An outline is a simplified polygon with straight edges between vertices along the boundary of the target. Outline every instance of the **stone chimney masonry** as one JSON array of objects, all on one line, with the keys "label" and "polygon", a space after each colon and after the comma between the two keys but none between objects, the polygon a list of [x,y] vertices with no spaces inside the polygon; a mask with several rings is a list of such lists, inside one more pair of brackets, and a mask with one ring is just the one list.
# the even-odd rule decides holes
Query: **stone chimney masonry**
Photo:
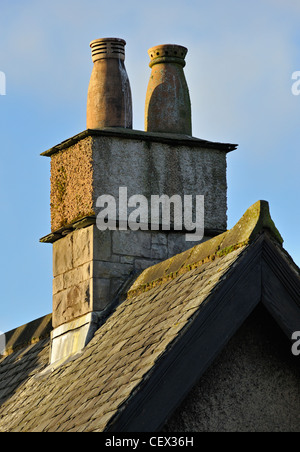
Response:
[{"label": "stone chimney masonry", "polygon": [[[150,201],[151,195],[181,195],[204,196],[205,240],[225,231],[227,227],[227,203],[226,154],[235,149],[236,145],[210,142],[191,136],[190,117],[190,105],[187,85],[174,99],[174,90],[170,88],[170,98],[168,99],[168,70],[177,72],[178,77],[183,75],[184,57],[187,50],[183,46],[155,46],[156,52],[164,52],[163,61],[156,61],[153,68],[164,65],[164,87],[147,94],[149,124],[155,124],[156,115],[162,114],[156,124],[162,123],[162,130],[132,131],[132,118],[130,84],[124,65],[124,39],[107,38],[92,41],[91,46],[94,66],[88,91],[87,110],[87,130],[55,146],[41,155],[51,157],[51,233],[41,239],[42,243],[53,243],[53,301],[51,363],[59,363],[81,350],[89,341],[103,319],[116,303],[130,277],[151,266],[190,248],[199,243],[185,240],[186,230],[175,230],[172,226],[166,231],[160,222],[155,230],[148,228],[133,230],[120,225],[118,208],[116,212],[116,228],[101,230],[97,228],[96,219],[99,212],[97,201],[100,196],[107,195],[118,200],[120,187],[126,187],[128,198],[141,194]],[[173,115],[163,118],[164,105],[169,105]]]}]

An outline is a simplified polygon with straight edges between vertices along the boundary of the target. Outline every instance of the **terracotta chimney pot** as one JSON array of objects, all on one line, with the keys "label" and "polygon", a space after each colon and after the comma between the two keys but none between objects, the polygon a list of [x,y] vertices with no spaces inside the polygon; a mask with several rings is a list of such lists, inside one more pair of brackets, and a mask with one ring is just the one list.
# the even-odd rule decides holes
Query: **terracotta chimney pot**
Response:
[{"label": "terracotta chimney pot", "polygon": [[92,58],[94,65],[92,72],[88,90],[87,105],[87,129],[101,129],[107,127],[113,127],[132,128],[132,101],[130,85],[124,63],[125,57],[125,47],[126,43],[123,39],[115,38],[103,38],[94,40],[90,44],[92,51]]},{"label": "terracotta chimney pot", "polygon": [[155,46],[147,50],[151,60],[149,65],[152,70],[149,82],[146,96],[145,113],[145,130],[153,132],[165,132],[181,134],[192,135],[191,120],[191,103],[188,88],[183,70],[185,63],[185,57],[187,53],[187,48],[177,45],[169,44]]}]

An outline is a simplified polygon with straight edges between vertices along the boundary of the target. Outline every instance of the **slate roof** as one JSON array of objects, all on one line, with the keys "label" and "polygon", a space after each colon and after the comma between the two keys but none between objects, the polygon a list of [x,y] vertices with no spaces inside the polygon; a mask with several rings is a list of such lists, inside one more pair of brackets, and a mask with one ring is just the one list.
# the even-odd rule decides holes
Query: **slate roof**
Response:
[{"label": "slate roof", "polygon": [[45,338],[36,343],[11,353],[0,360],[0,431],[153,431],[158,430],[258,303],[262,301],[289,337],[292,331],[300,330],[300,271],[282,247],[282,239],[270,217],[267,202],[260,201],[251,207],[233,229],[170,259],[144,271],[128,291],[127,297],[96,332],[94,337],[81,353],[56,369],[48,366],[49,339]]}]

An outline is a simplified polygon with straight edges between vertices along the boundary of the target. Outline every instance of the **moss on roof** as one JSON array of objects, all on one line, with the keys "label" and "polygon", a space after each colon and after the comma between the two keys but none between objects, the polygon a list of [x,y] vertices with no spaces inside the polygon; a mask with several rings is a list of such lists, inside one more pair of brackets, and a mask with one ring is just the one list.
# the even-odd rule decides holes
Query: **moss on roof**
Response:
[{"label": "moss on roof", "polygon": [[6,344],[4,356],[7,356],[25,347],[36,343],[45,338],[48,338],[52,329],[52,313],[42,317],[21,326],[6,333],[5,334],[5,338]]},{"label": "moss on roof", "polygon": [[[203,305],[217,295],[230,276],[247,255],[251,246],[255,247],[258,235],[266,229],[281,245],[282,239],[270,217],[267,202],[259,201],[250,208],[236,226],[229,231],[145,271],[131,288],[128,298],[120,304],[107,320],[96,332],[93,338],[81,353],[58,368],[49,367],[42,372],[46,365],[45,357],[48,352],[49,343],[47,339],[0,360],[0,431],[69,431],[102,431],[109,428],[121,412],[150,379],[153,371],[176,345],[200,311]],[[149,291],[138,293],[139,288],[146,286]],[[160,284],[155,288],[154,280]],[[248,244],[253,240],[253,245]]]},{"label": "moss on roof", "polygon": [[[3,401],[0,407],[0,431],[26,432],[39,431],[103,431],[119,412],[147,378],[167,349],[179,336],[194,314],[213,291],[243,251],[243,247],[230,254],[168,282],[163,288],[157,287],[148,292],[124,301],[98,330],[93,338],[81,353],[76,358],[57,368],[49,368],[44,372],[39,372],[41,368],[36,371],[36,375],[26,369],[24,379],[7,399],[3,393]],[[7,375],[9,363],[16,362],[18,352],[0,361],[0,390],[1,388],[1,377]],[[35,354],[28,356],[34,362]]]},{"label": "moss on roof", "polygon": [[250,243],[257,235],[266,229],[282,246],[283,240],[270,215],[269,206],[268,202],[260,200],[251,206],[245,213],[236,225],[231,229],[222,234],[196,246],[163,262],[149,268],[145,270],[135,282],[128,293],[129,298],[150,289],[192,269],[196,268],[219,257],[223,256],[233,251]]}]

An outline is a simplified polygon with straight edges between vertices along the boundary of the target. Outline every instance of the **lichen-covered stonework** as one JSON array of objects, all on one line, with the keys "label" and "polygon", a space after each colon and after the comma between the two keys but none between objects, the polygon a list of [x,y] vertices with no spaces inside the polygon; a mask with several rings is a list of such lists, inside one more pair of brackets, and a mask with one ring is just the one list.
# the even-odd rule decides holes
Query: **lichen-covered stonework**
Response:
[{"label": "lichen-covered stonework", "polygon": [[87,215],[93,215],[93,173],[92,150],[92,139],[88,137],[70,147],[53,155],[51,159],[51,230],[55,231]]}]

